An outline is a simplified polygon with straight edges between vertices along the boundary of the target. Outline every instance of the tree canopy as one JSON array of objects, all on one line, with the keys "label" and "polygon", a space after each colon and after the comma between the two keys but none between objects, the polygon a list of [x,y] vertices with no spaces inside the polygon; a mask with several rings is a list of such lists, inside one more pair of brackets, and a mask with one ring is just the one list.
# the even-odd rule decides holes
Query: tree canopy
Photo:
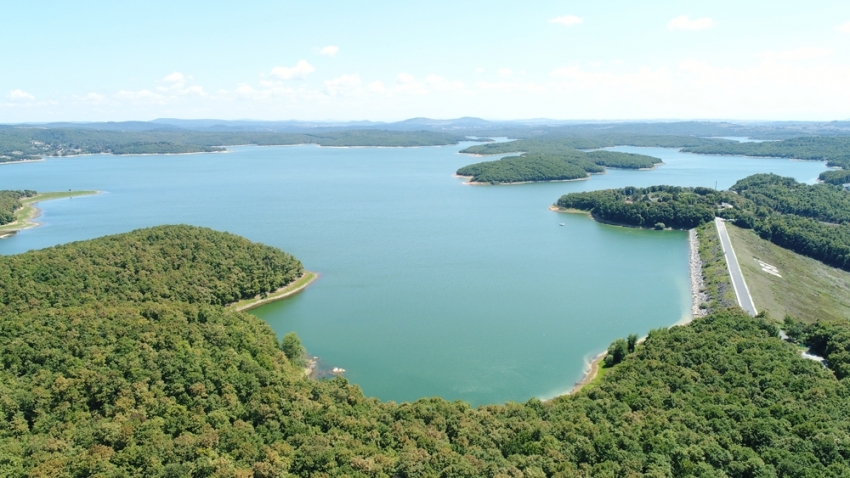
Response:
[{"label": "tree canopy", "polygon": [[0,225],[8,224],[15,220],[15,212],[22,207],[21,199],[23,198],[35,196],[37,191],[27,190],[22,191],[16,190],[0,190]]},{"label": "tree canopy", "polygon": [[[404,147],[447,145],[471,140],[463,135],[428,131],[344,130],[333,130],[310,133],[289,133],[256,131],[244,132],[209,132],[182,130],[123,131],[71,128],[0,127],[0,163],[50,156],[108,153],[119,155],[130,154],[150,154],[216,152],[225,150],[222,146],[243,144],[278,145],[314,144],[324,146],[381,146]],[[480,139],[476,141],[491,141],[488,139]]]},{"label": "tree canopy", "polygon": [[609,167],[633,169],[650,168],[662,160],[650,156],[606,151],[598,151],[587,153],[576,150],[567,150],[557,153],[539,152],[525,153],[518,156],[508,156],[496,161],[486,161],[466,166],[458,170],[457,174],[463,176],[471,176],[473,182],[497,184],[542,181],[572,180],[586,178],[592,173],[601,173],[605,171],[605,166]]},{"label": "tree canopy", "polygon": [[[0,476],[344,476],[348,477],[483,476],[843,476],[850,473],[850,390],[847,379],[799,355],[797,347],[778,339],[776,326],[735,309],[723,310],[685,326],[654,330],[641,345],[632,337],[612,345],[618,359],[599,382],[573,396],[473,408],[464,403],[431,398],[399,404],[368,398],[342,378],[312,381],[287,356],[297,354],[297,336],[280,343],[271,328],[259,318],[218,305],[243,292],[243,283],[289,276],[301,266],[289,255],[228,234],[184,226],[165,226],[1,258],[0,287],[35,287],[29,298],[9,301],[0,310]],[[831,345],[825,349],[838,365],[846,331],[827,329],[807,334]],[[151,279],[164,284],[151,293]],[[86,272],[75,275],[68,263]],[[85,285],[88,276],[98,285]]]}]

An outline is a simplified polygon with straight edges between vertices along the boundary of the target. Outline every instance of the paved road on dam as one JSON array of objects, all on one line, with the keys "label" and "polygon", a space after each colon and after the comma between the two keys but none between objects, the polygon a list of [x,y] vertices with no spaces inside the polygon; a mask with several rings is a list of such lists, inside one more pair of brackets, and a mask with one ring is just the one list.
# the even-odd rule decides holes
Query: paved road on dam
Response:
[{"label": "paved road on dam", "polygon": [[730,275],[739,306],[752,316],[756,315],[757,311],[745,281],[725,225],[725,221],[720,218],[715,218],[715,222]]}]

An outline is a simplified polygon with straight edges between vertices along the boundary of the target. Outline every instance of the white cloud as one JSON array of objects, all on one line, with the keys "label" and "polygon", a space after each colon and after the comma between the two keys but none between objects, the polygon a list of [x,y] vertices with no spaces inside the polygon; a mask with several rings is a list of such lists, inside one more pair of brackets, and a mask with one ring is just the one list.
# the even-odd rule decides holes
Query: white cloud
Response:
[{"label": "white cloud", "polygon": [[358,74],[350,75],[344,74],[341,76],[324,82],[325,88],[330,95],[335,95],[343,93],[354,93],[359,91],[362,83],[361,79]]},{"label": "white cloud", "polygon": [[181,91],[181,94],[192,94],[200,96],[206,96],[206,92],[204,91],[203,87],[197,85],[193,85]]},{"label": "white cloud", "polygon": [[336,55],[339,51],[339,47],[331,45],[324,47],[320,49],[319,53],[322,55],[330,56],[332,57]]},{"label": "white cloud", "polygon": [[286,68],[288,67],[277,67],[273,68],[270,74],[272,76],[283,80],[300,79],[304,79],[311,73],[315,71],[314,67],[304,60],[300,60],[294,67]]},{"label": "white cloud", "polygon": [[491,82],[479,81],[474,85],[478,88],[482,90],[512,93],[516,92],[535,93],[544,93],[548,91],[546,86],[530,82],[525,83],[509,81]]},{"label": "white cloud", "polygon": [[707,17],[695,19],[691,19],[688,15],[682,15],[670,20],[667,26],[669,30],[696,31],[708,29],[713,27],[717,24],[712,19]]},{"label": "white cloud", "polygon": [[387,90],[383,82],[379,81],[374,81],[368,85],[368,89],[370,92],[379,93],[383,93]]},{"label": "white cloud", "polygon": [[773,60],[796,61],[827,57],[833,54],[835,50],[822,48],[806,47],[802,47],[794,49],[776,52],[766,52],[759,55],[758,56],[765,59]]},{"label": "white cloud", "polygon": [[182,85],[185,81],[185,76],[181,73],[176,71],[163,78],[163,82],[174,84],[178,84]]},{"label": "white cloud", "polygon": [[480,67],[479,67],[475,69],[476,73],[483,73],[485,72],[484,68]]},{"label": "white cloud", "polygon": [[550,19],[549,23],[559,24],[567,26],[572,26],[584,23],[583,22],[583,19],[575,15],[564,15],[566,16],[561,16]]},{"label": "white cloud", "polygon": [[435,90],[440,91],[450,91],[461,90],[465,88],[464,83],[456,80],[448,80],[440,76],[432,74],[425,78],[426,85]]},{"label": "white cloud", "polygon": [[508,68],[502,68],[497,71],[498,76],[503,77],[508,77],[512,75],[513,73],[512,69]]},{"label": "white cloud", "polygon": [[251,96],[255,94],[256,90],[252,87],[249,85],[243,83],[239,85],[236,89],[236,93],[242,96]]},{"label": "white cloud", "polygon": [[162,95],[146,89],[136,91],[122,90],[115,94],[115,98],[122,100],[128,100],[137,103],[151,103],[164,104],[166,98]]},{"label": "white cloud", "polygon": [[835,27],[835,31],[836,30],[843,33],[850,33],[850,21],[849,21]]},{"label": "white cloud", "polygon": [[406,92],[416,94],[424,94],[428,92],[426,88],[417,81],[414,76],[406,73],[399,73],[396,78],[396,86],[390,91],[395,92]]},{"label": "white cloud", "polygon": [[8,99],[12,101],[32,101],[36,98],[32,95],[19,89],[14,89],[16,90],[11,90],[7,96]]}]

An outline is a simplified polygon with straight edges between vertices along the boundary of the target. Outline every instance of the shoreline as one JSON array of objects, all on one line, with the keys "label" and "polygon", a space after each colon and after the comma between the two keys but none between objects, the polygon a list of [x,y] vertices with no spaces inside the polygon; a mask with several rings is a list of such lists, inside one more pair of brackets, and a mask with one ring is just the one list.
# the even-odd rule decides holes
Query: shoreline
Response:
[{"label": "shoreline", "polygon": [[22,207],[15,211],[16,218],[13,222],[0,226],[0,239],[10,237],[14,235],[19,231],[37,227],[42,224],[34,221],[41,216],[42,210],[35,205],[44,201],[96,195],[101,194],[103,191],[70,191],[68,192],[55,192],[39,193],[32,197],[21,199]]},{"label": "shoreline", "polygon": [[580,391],[594,380],[598,375],[603,361],[607,354],[607,350],[597,355],[590,363],[586,364],[586,368],[584,374],[580,380],[574,384],[574,386],[566,393],[552,398],[554,399],[563,396],[572,395]]},{"label": "shoreline", "polygon": [[[462,185],[479,186],[507,186],[528,184],[541,183],[554,183],[567,182],[582,181],[590,179],[591,175],[589,173],[587,177],[582,178],[559,180],[530,181],[496,183],[482,182],[469,181],[461,183]],[[462,176],[455,174],[451,176],[458,178],[471,178],[474,176]]]},{"label": "shoreline", "polygon": [[701,304],[709,302],[707,295],[704,291],[705,286],[702,271],[702,261],[699,254],[699,240],[696,229],[689,229],[689,267],[691,291],[692,303],[690,320],[680,321],[680,325],[684,325],[689,323],[695,319],[707,315],[707,310],[701,308]]},{"label": "shoreline", "polygon": [[[703,292],[704,284],[702,273],[702,262],[699,256],[699,240],[695,228],[689,230],[689,269],[692,303],[690,316],[676,322],[673,326],[687,325],[697,318],[707,315],[707,311],[699,307],[703,302],[707,302],[707,295]],[[572,395],[580,391],[595,380],[599,374],[603,360],[607,354],[607,350],[597,355],[590,363],[586,363],[584,373],[581,379],[568,391],[543,401],[550,401],[563,396]],[[585,214],[592,217],[591,213],[582,210],[561,208],[553,205],[548,208],[556,212],[579,214]],[[637,343],[643,342],[646,337],[642,337]]]},{"label": "shoreline", "polygon": [[[592,212],[584,210],[571,208],[563,208],[553,204],[547,208],[552,212],[571,214],[581,214],[589,216],[593,220],[599,223],[619,227],[644,230],[658,230],[653,227],[647,227],[639,226],[607,220],[594,215]],[[675,228],[671,227],[665,227],[663,231],[686,231],[686,229]]]},{"label": "shoreline", "polygon": [[257,297],[226,305],[226,307],[232,308],[237,311],[246,311],[269,303],[288,298],[301,292],[318,279],[321,274],[309,271],[305,271],[302,275],[294,281],[280,288],[264,297]]},{"label": "shoreline", "polygon": [[4,165],[19,164],[23,163],[42,162],[46,159],[42,158],[40,159],[35,159],[17,160],[0,162],[0,165]]}]

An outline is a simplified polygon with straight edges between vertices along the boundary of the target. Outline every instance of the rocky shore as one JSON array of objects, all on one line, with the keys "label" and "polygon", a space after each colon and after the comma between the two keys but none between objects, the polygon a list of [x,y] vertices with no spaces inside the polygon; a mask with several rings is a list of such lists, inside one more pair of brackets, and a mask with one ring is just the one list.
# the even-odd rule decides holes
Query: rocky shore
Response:
[{"label": "rocky shore", "polygon": [[704,290],[704,282],[702,272],[702,262],[699,255],[699,241],[696,230],[692,228],[689,232],[689,243],[690,253],[689,262],[691,286],[692,304],[692,314],[694,318],[701,317],[707,314],[707,310],[700,308],[701,304],[708,302],[708,297]]}]

